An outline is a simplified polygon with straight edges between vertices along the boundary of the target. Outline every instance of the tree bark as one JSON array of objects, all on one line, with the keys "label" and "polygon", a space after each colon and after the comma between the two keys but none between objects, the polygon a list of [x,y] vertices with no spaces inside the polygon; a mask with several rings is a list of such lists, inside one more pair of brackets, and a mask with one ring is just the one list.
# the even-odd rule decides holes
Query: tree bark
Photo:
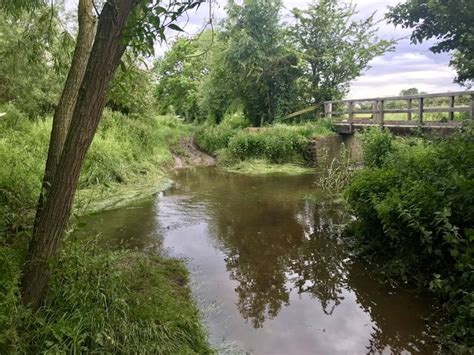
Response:
[{"label": "tree bark", "polygon": [[108,86],[116,71],[126,46],[121,40],[128,17],[139,0],[108,0],[104,6],[99,19],[97,31],[85,74],[79,92],[70,125],[55,174],[41,213],[34,227],[33,234],[24,269],[21,285],[23,303],[35,308],[41,305],[47,287],[49,276],[48,260],[56,251],[63,236],[69,219],[82,165],[99,123],[106,101],[106,93]]},{"label": "tree bark", "polygon": [[47,190],[53,178],[59,161],[73,113],[82,81],[86,70],[87,64],[94,40],[96,27],[96,20],[92,14],[93,6],[92,0],[80,0],[78,8],[78,31],[75,48],[69,72],[57,107],[54,114],[53,123],[46,167],[44,177],[43,188]]}]

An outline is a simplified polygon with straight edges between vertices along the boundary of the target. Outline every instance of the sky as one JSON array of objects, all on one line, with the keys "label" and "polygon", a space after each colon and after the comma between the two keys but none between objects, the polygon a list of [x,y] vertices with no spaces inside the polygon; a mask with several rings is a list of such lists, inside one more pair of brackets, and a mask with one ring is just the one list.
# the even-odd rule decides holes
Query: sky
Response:
[{"label": "sky", "polygon": [[[449,53],[435,54],[429,51],[431,41],[416,45],[410,43],[409,36],[412,30],[396,27],[383,21],[379,23],[378,36],[383,39],[401,39],[395,47],[394,51],[375,58],[369,64],[369,68],[362,73],[360,77],[352,82],[347,98],[363,98],[398,95],[401,90],[413,87],[425,92],[432,93],[450,91],[463,91],[462,87],[453,83],[455,72],[449,65],[450,57]],[[404,0],[352,0],[359,11],[358,17],[367,17],[376,10],[376,18],[381,19],[387,11],[387,7],[395,5]],[[195,34],[200,32],[209,19],[209,8],[207,4],[203,4],[197,11],[191,11],[185,21],[185,31],[189,34]],[[214,21],[217,22],[225,17],[225,5],[228,0],[212,0],[212,10]],[[284,8],[282,15],[289,20],[289,11],[294,8],[305,8],[309,0],[283,0]],[[169,47],[165,45],[156,45],[156,55],[162,55]],[[77,0],[66,0],[66,7],[73,10]]]}]

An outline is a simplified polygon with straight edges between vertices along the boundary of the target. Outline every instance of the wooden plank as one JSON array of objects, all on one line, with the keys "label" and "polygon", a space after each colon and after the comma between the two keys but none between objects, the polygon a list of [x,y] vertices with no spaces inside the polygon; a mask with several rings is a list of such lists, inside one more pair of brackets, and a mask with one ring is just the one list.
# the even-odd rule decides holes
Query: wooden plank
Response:
[{"label": "wooden plank", "polygon": [[332,111],[331,113],[331,117],[334,116],[343,115],[347,113],[348,112],[342,111]]},{"label": "wooden plank", "polygon": [[432,107],[424,108],[424,112],[427,113],[441,113],[460,112],[469,112],[470,107],[468,106],[457,106],[459,107],[450,108]]},{"label": "wooden plank", "polygon": [[380,127],[383,128],[384,124],[384,100],[379,100],[378,104],[379,118],[380,121],[379,122]]},{"label": "wooden plank", "polygon": [[[317,107],[316,106],[312,106],[312,107],[295,112],[284,117],[283,119],[286,119],[298,116],[299,115],[313,111],[317,109]],[[325,105],[326,107],[326,102]]]},{"label": "wooden plank", "polygon": [[[429,113],[434,113],[434,112],[438,113],[459,112],[469,112],[471,106],[459,106],[452,108],[432,107],[424,108],[425,113],[431,112]],[[415,108],[410,109],[384,109],[384,114],[391,113],[417,113],[419,109]],[[354,110],[353,113],[354,115],[361,114],[370,114],[374,113],[374,110]],[[344,112],[339,112],[342,113]]]},{"label": "wooden plank", "polygon": [[354,116],[354,111],[353,102],[348,102],[348,119],[350,127],[350,132],[352,132]]}]

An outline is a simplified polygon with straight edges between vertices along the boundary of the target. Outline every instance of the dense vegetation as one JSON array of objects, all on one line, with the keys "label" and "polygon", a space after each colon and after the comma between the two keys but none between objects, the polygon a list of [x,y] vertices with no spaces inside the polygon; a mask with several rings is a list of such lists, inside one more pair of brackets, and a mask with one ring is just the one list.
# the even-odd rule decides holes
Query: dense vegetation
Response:
[{"label": "dense vegetation", "polygon": [[365,167],[356,174],[346,191],[347,199],[358,220],[351,225],[351,234],[355,235],[356,249],[361,255],[377,263],[387,275],[400,282],[414,283],[435,293],[441,299],[443,315],[443,341],[448,345],[458,344],[458,350],[466,351],[473,346],[472,309],[474,302],[472,290],[474,271],[472,262],[474,249],[474,136],[472,127],[447,139],[427,140],[395,139],[389,133],[374,129],[363,135]]},{"label": "dense vegetation", "polygon": [[[374,17],[355,21],[356,8],[333,0],[314,2],[305,10],[292,10],[292,25],[282,22],[282,1],[247,0],[240,4],[229,0],[226,20],[196,36],[174,40],[171,49],[150,69],[143,58],[153,53],[154,39],[166,40],[167,30],[182,31],[174,22],[186,11],[198,7],[202,0],[171,1],[166,9],[158,1],[106,0],[97,9],[90,0],[79,0],[78,29],[60,5],[40,0],[0,1],[0,139],[0,291],[0,352],[51,352],[58,353],[97,352],[210,353],[197,312],[186,287],[186,274],[179,262],[131,251],[110,252],[74,239],[68,232],[72,214],[90,213],[98,203],[132,189],[157,189],[165,180],[163,169],[168,167],[180,141],[194,132],[200,148],[218,157],[221,164],[235,170],[252,171],[254,164],[269,170],[279,163],[304,163],[306,143],[315,136],[332,134],[326,121],[291,125],[283,120],[287,114],[310,105],[320,105],[323,100],[343,97],[349,85],[367,66],[369,60],[391,49],[393,42],[378,39]],[[359,219],[354,226],[366,256],[381,248],[380,256],[390,261],[386,267],[405,280],[413,280],[430,287],[444,299],[450,322],[446,332],[449,341],[461,341],[472,335],[467,325],[473,295],[465,292],[472,283],[472,148],[472,135],[464,134],[436,145],[422,142],[410,145],[397,143],[385,134],[372,133],[367,136],[366,166],[348,188],[347,196]],[[455,43],[461,81],[469,71],[470,57],[466,48],[472,41],[469,35]],[[87,17],[95,23],[88,31],[91,41],[81,49],[81,30]],[[50,177],[45,163],[56,158]],[[183,124],[182,120],[203,124],[195,128]],[[53,128],[64,125],[61,140]],[[70,103],[63,100],[69,88],[72,92]],[[247,126],[267,126],[257,133]],[[64,122],[58,112],[68,107]],[[54,141],[59,142],[55,155],[51,153]],[[70,84],[71,73],[78,75]]]},{"label": "dense vegetation", "polygon": [[221,124],[213,126],[203,126],[196,133],[197,144],[205,151],[218,157],[218,163],[223,166],[234,166],[242,161],[255,160],[265,163],[276,164],[291,163],[305,165],[305,156],[309,139],[319,136],[325,136],[333,134],[330,123],[323,121],[294,125],[277,124],[257,131],[242,128],[245,123],[244,117],[235,115],[226,116]]},{"label": "dense vegetation", "polygon": [[292,14],[294,25],[283,24],[281,12],[282,4],[280,0],[265,1],[249,0],[240,5],[233,1],[228,3],[226,19],[211,31],[206,31],[195,37],[178,39],[155,67],[158,83],[155,95],[162,114],[172,110],[190,120],[220,122],[225,115],[241,111],[253,126],[259,126],[280,120],[288,114],[311,105],[320,105],[322,101],[341,97],[347,92],[349,82],[357,77],[367,67],[368,61],[390,49],[393,42],[379,39],[376,34],[376,22],[372,16],[359,22],[353,18],[357,8],[331,0],[312,2],[307,10],[294,10]]},{"label": "dense vegetation", "polygon": [[[82,171],[78,195],[77,207],[82,206],[82,214],[90,209],[90,204],[110,197],[119,191],[123,193],[139,184],[147,186],[151,184],[160,184],[164,179],[163,169],[172,164],[172,149],[178,145],[180,139],[190,135],[190,128],[174,117],[159,116],[129,117],[118,112],[106,111],[101,126],[89,152]],[[2,107],[5,114],[0,122],[0,158],[2,165],[0,172],[0,211],[3,218],[0,222],[1,231],[15,230],[30,226],[40,189],[51,123],[51,118],[36,121],[32,121],[14,107]]]},{"label": "dense vegetation", "polygon": [[[175,353],[209,353],[205,331],[200,324],[200,318],[187,288],[187,273],[181,262],[133,251],[109,251],[99,248],[94,241],[75,240],[71,235],[52,262],[52,277],[44,306],[33,313],[21,303],[18,283],[41,183],[52,118],[32,121],[11,105],[0,108],[5,114],[0,122],[0,158],[2,165],[0,172],[0,269],[0,353],[112,352]],[[167,181],[164,170],[171,166],[173,149],[177,149],[179,140],[190,135],[190,128],[174,117],[158,116],[127,116],[118,112],[106,111],[99,131],[89,152],[82,171],[75,211],[79,214],[114,204],[116,195],[122,202],[129,193],[134,199],[143,191],[146,195],[162,188]]]}]

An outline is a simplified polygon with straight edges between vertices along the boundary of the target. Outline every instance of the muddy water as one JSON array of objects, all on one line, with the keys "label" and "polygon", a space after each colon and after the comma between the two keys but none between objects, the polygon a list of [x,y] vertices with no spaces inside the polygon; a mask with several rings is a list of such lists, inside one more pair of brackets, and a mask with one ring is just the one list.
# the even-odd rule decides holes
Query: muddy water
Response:
[{"label": "muddy water", "polygon": [[429,300],[420,298],[406,290],[397,290],[381,283],[367,267],[352,260],[344,246],[344,241],[337,237],[337,229],[350,218],[341,206],[331,200],[329,196],[318,194],[314,185],[315,175],[253,177],[224,173],[212,168],[181,171],[175,175],[176,186],[154,200],[131,207],[99,214],[87,218],[87,232],[101,232],[103,242],[111,246],[165,251],[172,256],[186,258],[192,277],[193,292],[205,316],[213,345],[223,353],[249,352],[259,354],[330,354],[401,353],[432,353],[434,349],[429,325],[424,319],[431,313]]}]

